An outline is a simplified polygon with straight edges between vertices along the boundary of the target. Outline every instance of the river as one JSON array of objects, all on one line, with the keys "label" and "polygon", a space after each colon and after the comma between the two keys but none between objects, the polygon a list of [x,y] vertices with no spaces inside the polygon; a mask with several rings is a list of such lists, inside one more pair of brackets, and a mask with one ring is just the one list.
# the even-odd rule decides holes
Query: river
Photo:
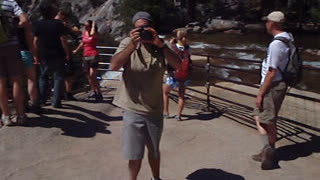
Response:
[{"label": "river", "polygon": [[[272,39],[272,37],[265,33],[249,33],[241,35],[235,34],[216,33],[208,35],[200,34],[190,34],[188,38],[193,52],[203,52],[221,56],[225,56],[253,60],[261,60],[265,57],[268,44]],[[301,83],[296,87],[299,89],[320,93],[320,84],[318,80],[320,76],[320,56],[311,55],[303,51],[304,65],[319,68],[319,70],[304,70],[303,79]],[[305,50],[308,49],[320,49],[320,35],[309,35],[303,34],[297,35],[293,34],[297,45]],[[232,70],[216,69],[214,72],[220,76],[231,79],[246,82],[259,83],[259,77],[252,77],[247,74],[232,72]],[[245,69],[249,69],[255,71],[259,71],[261,65],[257,64],[229,62],[225,61],[224,64],[230,67]]]}]

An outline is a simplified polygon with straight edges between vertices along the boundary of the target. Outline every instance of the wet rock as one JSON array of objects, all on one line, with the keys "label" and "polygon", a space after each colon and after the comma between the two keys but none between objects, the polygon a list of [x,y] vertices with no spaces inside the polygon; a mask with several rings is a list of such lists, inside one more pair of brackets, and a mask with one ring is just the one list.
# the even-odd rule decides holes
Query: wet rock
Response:
[{"label": "wet rock", "polygon": [[318,49],[306,49],[305,52],[312,55],[320,56],[320,50]]},{"label": "wet rock", "polygon": [[210,28],[203,28],[203,31],[202,29],[201,34],[208,34],[212,33],[217,32],[217,30]]},{"label": "wet rock", "polygon": [[238,29],[240,30],[231,29],[230,30],[224,31],[224,33],[229,34],[242,34],[242,30]]},{"label": "wet rock", "polygon": [[264,32],[265,30],[265,25],[263,24],[248,24],[243,27],[247,30],[245,31],[252,32]]},{"label": "wet rock", "polygon": [[196,33],[200,33],[202,31],[202,27],[198,26],[194,26],[192,30],[192,32]]},{"label": "wet rock", "polygon": [[178,28],[173,30],[173,33],[177,33],[175,32],[182,30],[180,31],[185,31],[189,33],[193,31],[193,28],[189,27],[185,27],[183,28]]},{"label": "wet rock", "polygon": [[192,23],[188,23],[186,26],[186,27],[190,27],[201,26],[201,23],[199,22],[190,22]]},{"label": "wet rock", "polygon": [[241,24],[239,21],[226,20],[218,19],[211,19],[213,20],[208,20],[206,24],[206,28],[207,27],[212,30],[219,31],[223,31],[231,29],[237,29],[241,28],[242,25]]}]

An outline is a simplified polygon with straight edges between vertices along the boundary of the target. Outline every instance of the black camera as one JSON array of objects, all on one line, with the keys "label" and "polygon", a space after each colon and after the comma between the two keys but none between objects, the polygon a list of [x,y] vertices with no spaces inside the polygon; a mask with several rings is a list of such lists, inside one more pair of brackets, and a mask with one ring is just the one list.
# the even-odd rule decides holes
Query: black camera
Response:
[{"label": "black camera", "polygon": [[147,30],[144,29],[150,27],[148,26],[143,26],[145,27],[141,27],[138,31],[140,34],[141,39],[146,40],[153,40],[153,36],[151,32]]}]

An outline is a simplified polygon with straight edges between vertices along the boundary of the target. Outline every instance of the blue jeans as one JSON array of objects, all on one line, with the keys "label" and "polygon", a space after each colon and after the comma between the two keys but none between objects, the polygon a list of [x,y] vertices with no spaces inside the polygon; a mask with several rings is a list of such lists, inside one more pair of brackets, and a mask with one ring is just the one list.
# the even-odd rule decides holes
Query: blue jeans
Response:
[{"label": "blue jeans", "polygon": [[51,60],[51,63],[41,64],[40,69],[39,87],[41,102],[45,103],[48,97],[49,92],[51,89],[51,87],[49,87],[49,79],[50,75],[52,75],[53,85],[54,90],[52,99],[51,100],[52,106],[60,106],[61,104],[61,98],[63,94],[64,86],[64,80],[65,68],[64,63],[63,61],[59,59],[54,59],[56,60]]}]

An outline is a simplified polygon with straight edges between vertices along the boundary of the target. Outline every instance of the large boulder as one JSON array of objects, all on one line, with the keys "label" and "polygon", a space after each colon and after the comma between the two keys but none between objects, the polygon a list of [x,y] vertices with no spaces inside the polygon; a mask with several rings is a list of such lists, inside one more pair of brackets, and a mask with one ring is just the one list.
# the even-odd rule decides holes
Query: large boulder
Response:
[{"label": "large boulder", "polygon": [[266,29],[264,24],[248,24],[244,26],[245,30],[249,32],[264,32]]},{"label": "large boulder", "polygon": [[238,21],[227,20],[217,19],[210,19],[206,22],[206,26],[209,30],[214,31],[224,31],[232,29],[238,29],[242,28],[242,24]]},{"label": "large boulder", "polygon": [[[94,0],[96,1],[90,0],[63,0],[59,1],[60,6],[68,2],[70,4],[72,11],[74,15],[81,24],[85,23],[88,20],[95,20],[97,23],[99,32],[102,34],[107,34],[111,33],[111,35],[120,40],[127,34],[122,29],[124,23],[116,19],[119,15],[115,13],[115,8],[120,0]],[[59,2],[56,0],[31,0],[35,2],[34,6],[30,10],[31,17],[35,20],[39,18],[39,4],[42,2],[50,3],[55,2]]]}]

